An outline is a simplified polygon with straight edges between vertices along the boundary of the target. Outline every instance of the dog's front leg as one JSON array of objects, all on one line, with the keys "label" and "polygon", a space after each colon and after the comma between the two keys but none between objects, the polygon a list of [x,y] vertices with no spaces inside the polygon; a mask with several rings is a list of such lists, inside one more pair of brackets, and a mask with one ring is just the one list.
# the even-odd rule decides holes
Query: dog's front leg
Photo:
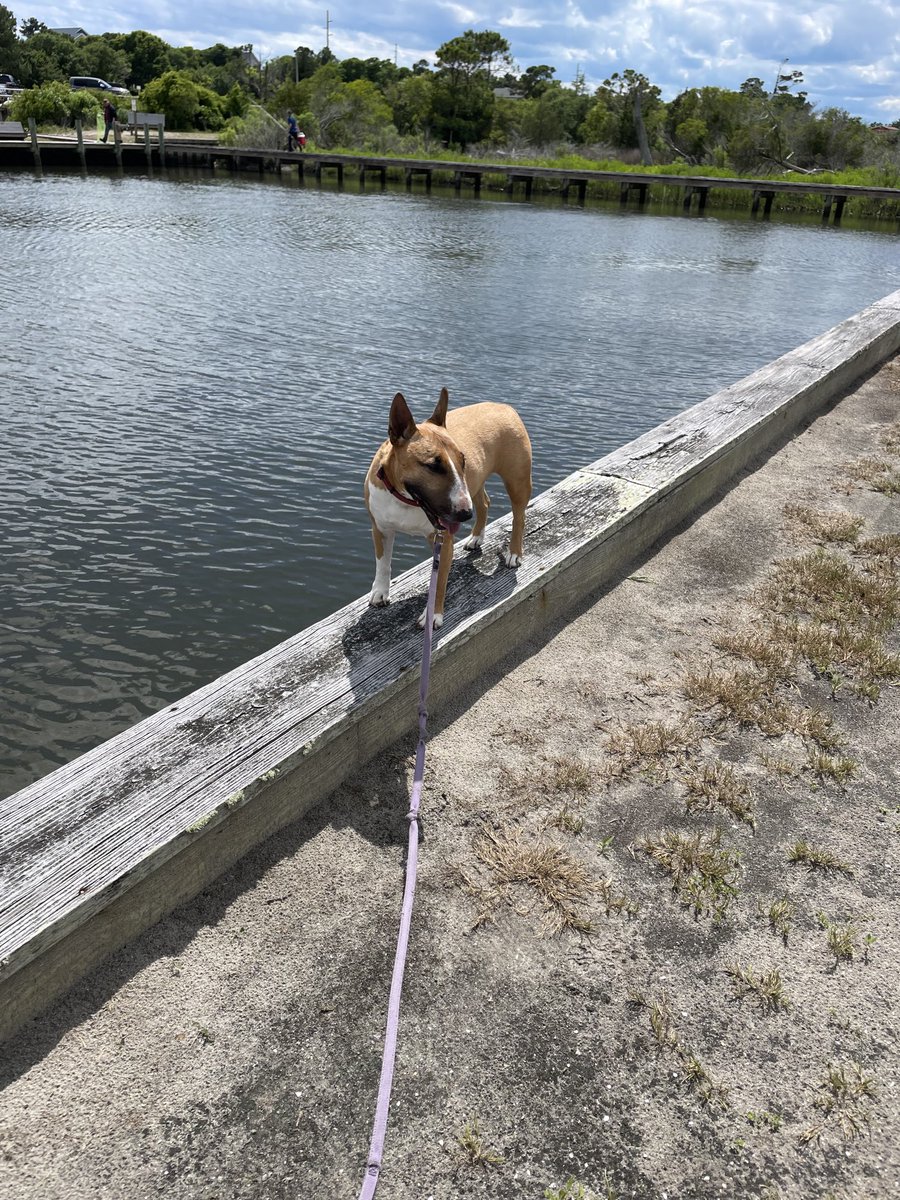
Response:
[{"label": "dog's front leg", "polygon": [[[436,589],[435,612],[433,623],[433,629],[440,629],[443,623],[443,611],[446,586],[453,557],[454,539],[449,533],[444,533],[442,542]],[[425,628],[427,612],[427,605],[418,621],[419,628]]]},{"label": "dog's front leg", "polygon": [[376,568],[375,577],[371,591],[369,601],[370,606],[384,606],[389,605],[391,574],[391,565],[392,553],[395,535],[393,531],[383,534],[373,522],[372,527],[372,533],[376,559]]}]

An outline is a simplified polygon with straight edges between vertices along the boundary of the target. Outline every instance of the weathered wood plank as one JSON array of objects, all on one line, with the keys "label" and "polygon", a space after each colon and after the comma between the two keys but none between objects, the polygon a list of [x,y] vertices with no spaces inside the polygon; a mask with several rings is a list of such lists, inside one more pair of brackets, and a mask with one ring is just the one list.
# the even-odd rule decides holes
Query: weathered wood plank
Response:
[{"label": "weathered wood plank", "polygon": [[[421,608],[428,568],[425,563],[399,577],[390,610],[370,610],[362,598],[0,803],[0,1038],[125,939],[195,892],[265,835],[305,812],[361,763],[413,726],[421,636],[413,624]],[[508,535],[509,516],[489,526],[483,554],[460,558],[451,575],[446,623],[438,639],[432,688],[434,703],[441,703],[547,621],[563,613],[730,481],[744,467],[900,347],[900,291],[567,478],[534,499],[528,510],[525,561],[516,573],[502,567],[497,551]]]}]

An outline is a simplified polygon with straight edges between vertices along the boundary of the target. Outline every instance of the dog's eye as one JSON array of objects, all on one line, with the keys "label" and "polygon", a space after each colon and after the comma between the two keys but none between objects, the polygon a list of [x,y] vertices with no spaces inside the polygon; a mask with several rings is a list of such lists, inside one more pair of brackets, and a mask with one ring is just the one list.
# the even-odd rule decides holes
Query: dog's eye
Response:
[{"label": "dog's eye", "polygon": [[446,474],[446,469],[442,460],[438,458],[425,463],[426,468],[437,474]]}]

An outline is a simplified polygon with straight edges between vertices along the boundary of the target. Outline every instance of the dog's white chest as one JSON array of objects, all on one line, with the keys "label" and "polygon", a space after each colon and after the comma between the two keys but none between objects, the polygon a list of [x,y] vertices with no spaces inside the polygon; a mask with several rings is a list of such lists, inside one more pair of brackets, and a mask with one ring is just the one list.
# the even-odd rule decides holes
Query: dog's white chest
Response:
[{"label": "dog's white chest", "polygon": [[369,510],[376,525],[382,533],[397,532],[414,536],[429,537],[433,531],[431,523],[421,508],[405,504],[382,488],[370,486],[368,498]]}]

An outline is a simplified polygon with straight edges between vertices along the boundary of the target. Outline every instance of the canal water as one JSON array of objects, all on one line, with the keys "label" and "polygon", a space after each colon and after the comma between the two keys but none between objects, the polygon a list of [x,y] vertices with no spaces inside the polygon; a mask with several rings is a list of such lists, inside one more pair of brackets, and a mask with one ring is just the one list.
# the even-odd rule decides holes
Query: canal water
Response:
[{"label": "canal water", "polygon": [[[369,590],[373,554],[360,490],[369,459],[384,435],[390,398],[401,389],[419,416],[427,417],[443,385],[456,405],[492,399],[516,404],[533,434],[537,491],[897,288],[898,244],[894,230],[707,214],[704,218],[439,195],[301,189],[295,182],[188,176],[163,179],[23,175],[0,175],[0,244],[4,269],[0,353],[0,796],[9,793]],[[425,557],[424,543],[408,542],[396,555],[397,570]],[[505,510],[499,484],[492,516]]]}]

